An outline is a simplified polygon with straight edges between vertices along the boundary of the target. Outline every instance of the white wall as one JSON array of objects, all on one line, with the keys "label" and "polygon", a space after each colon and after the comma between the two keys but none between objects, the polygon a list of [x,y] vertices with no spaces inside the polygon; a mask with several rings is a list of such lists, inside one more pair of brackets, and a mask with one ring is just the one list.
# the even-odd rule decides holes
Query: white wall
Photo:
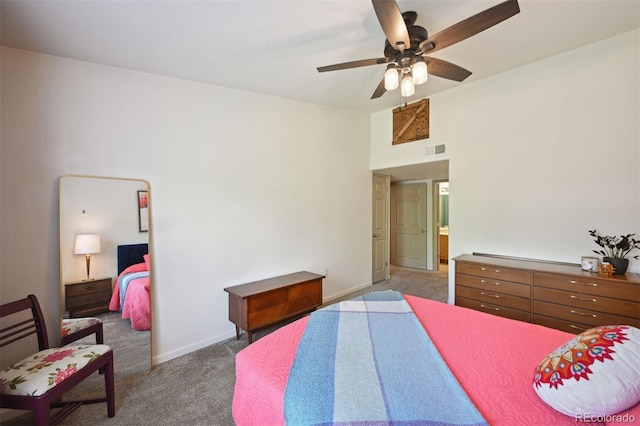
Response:
[{"label": "white wall", "polygon": [[369,170],[369,115],[153,75],[4,48],[2,54],[1,246],[0,287],[3,302],[34,292],[43,302],[50,330],[54,330],[59,313],[58,274],[58,178],[66,173],[146,179],[150,184],[152,225],[151,242],[154,268],[153,349],[155,362],[162,362],[233,335],[234,327],[228,320],[227,295],[223,287],[301,270],[321,273],[330,270],[323,289],[325,299],[371,283],[371,174]]},{"label": "white wall", "polygon": [[[371,169],[424,162],[424,145],[445,142],[450,161],[450,226],[449,247],[451,257],[474,251],[578,263],[581,255],[590,254],[596,247],[587,231],[596,228],[609,236],[640,232],[640,55],[639,30],[635,31],[438,94],[431,98],[430,139],[404,145],[397,150],[390,145],[391,110],[372,115]],[[640,272],[640,261],[631,261],[630,271]],[[453,301],[453,267],[450,271],[450,301]]]}]

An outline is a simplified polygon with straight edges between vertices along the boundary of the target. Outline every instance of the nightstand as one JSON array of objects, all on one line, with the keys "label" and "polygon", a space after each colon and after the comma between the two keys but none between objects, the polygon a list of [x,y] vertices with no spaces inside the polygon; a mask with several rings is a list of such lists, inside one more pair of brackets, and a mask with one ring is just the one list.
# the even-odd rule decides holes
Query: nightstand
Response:
[{"label": "nightstand", "polygon": [[65,304],[66,308],[69,312],[69,317],[73,318],[93,315],[98,313],[107,312],[112,293],[112,277],[105,277],[86,281],[70,282],[65,284]]}]

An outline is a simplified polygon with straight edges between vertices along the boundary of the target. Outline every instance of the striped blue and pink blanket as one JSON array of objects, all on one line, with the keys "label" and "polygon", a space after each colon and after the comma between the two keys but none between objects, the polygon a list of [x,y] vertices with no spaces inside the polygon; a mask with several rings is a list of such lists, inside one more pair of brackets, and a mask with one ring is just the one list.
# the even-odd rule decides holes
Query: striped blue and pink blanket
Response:
[{"label": "striped blue and pink blanket", "polygon": [[286,388],[284,400],[285,421],[291,425],[327,425],[331,424],[358,425],[483,425],[487,424],[451,372],[409,305],[398,291],[383,291],[369,294],[332,305],[312,313],[299,345]]}]

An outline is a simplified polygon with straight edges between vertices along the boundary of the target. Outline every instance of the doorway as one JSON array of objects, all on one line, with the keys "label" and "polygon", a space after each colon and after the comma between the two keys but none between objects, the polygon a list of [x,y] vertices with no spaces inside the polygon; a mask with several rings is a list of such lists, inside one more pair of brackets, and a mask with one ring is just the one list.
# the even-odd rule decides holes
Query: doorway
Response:
[{"label": "doorway", "polygon": [[[425,211],[427,218],[427,241],[426,245],[427,249],[427,270],[439,270],[442,272],[447,270],[446,264],[440,264],[439,259],[439,229],[437,225],[437,216],[434,204],[434,195],[433,182],[449,181],[449,159],[442,160],[429,162],[374,170],[374,177],[376,174],[389,175],[389,180],[387,184],[389,198],[391,192],[390,188],[391,184],[398,184],[425,183],[427,186],[427,205]],[[390,259],[390,233],[393,225],[390,220],[391,212],[388,213],[386,231],[389,236],[386,243],[386,249]],[[387,274],[392,274],[388,264],[387,264]],[[389,200],[389,210],[393,209]],[[375,266],[376,258],[373,257],[373,262]],[[374,217],[374,224],[376,220]]]},{"label": "doorway", "polygon": [[437,270],[448,270],[449,251],[448,247],[449,231],[449,184],[448,180],[433,180],[433,205],[434,209],[433,213],[434,221],[433,229],[437,230],[434,245],[437,246],[437,257],[434,261]]}]

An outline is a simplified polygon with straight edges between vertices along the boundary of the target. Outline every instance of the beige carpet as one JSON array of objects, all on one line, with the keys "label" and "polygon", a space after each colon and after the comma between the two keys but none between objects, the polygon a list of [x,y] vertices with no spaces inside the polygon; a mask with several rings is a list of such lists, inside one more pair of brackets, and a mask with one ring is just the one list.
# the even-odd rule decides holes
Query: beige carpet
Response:
[{"label": "beige carpet", "polygon": [[[238,341],[234,338],[210,346],[159,365],[149,372],[143,367],[148,361],[148,348],[138,350],[135,332],[130,343],[122,338],[128,334],[121,333],[113,326],[105,327],[105,343],[113,346],[116,363],[116,416],[110,419],[106,418],[106,404],[98,404],[83,406],[65,420],[63,424],[74,425],[208,425],[233,425],[231,407],[235,377],[235,354],[247,345],[245,334]],[[391,266],[391,278],[341,298],[346,299],[374,291],[393,289],[403,293],[446,302],[448,293],[446,266],[438,272],[434,272]],[[96,375],[74,389],[72,394],[103,394],[103,381],[101,376]],[[23,415],[3,424],[30,424],[31,415]],[[258,339],[274,329],[268,329],[254,334],[254,339]],[[111,317],[106,322],[111,325]],[[134,355],[139,352],[138,360]]]}]

